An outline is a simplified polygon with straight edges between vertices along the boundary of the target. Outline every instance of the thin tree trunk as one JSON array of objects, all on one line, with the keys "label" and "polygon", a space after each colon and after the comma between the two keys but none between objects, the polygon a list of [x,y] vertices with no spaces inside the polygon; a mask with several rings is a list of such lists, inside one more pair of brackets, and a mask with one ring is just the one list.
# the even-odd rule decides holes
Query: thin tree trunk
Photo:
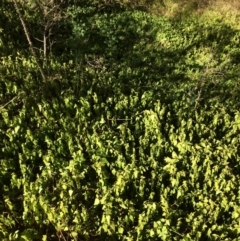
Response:
[{"label": "thin tree trunk", "polygon": [[42,67],[39,62],[38,58],[34,49],[34,47],[30,38],[30,36],[26,25],[24,21],[23,17],[21,13],[18,5],[16,1],[17,0],[13,0],[15,9],[16,10],[22,25],[24,30],[24,32],[30,47],[30,49],[35,60],[37,64],[39,70],[41,74],[43,81],[46,82],[47,80],[46,76],[45,75]]}]

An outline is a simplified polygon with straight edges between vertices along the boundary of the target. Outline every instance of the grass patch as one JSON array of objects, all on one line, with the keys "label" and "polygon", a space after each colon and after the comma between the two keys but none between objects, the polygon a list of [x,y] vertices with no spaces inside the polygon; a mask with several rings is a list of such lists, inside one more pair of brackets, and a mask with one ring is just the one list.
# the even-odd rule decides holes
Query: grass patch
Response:
[{"label": "grass patch", "polygon": [[166,0],[163,2],[155,2],[150,8],[149,6],[149,11],[153,14],[158,16],[160,15],[164,15],[171,18],[175,18],[177,17],[183,18],[194,15],[195,16],[202,17],[206,18],[210,20],[214,20],[219,19],[225,24],[229,24],[238,30],[240,27],[240,23],[239,19],[240,15],[240,0],[227,0],[229,1],[221,0],[190,0],[192,1],[184,0]]}]

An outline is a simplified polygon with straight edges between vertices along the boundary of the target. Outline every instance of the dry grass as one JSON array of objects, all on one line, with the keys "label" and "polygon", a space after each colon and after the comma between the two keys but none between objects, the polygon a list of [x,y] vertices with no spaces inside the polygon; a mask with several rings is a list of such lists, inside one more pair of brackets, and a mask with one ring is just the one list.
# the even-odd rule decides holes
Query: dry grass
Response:
[{"label": "dry grass", "polygon": [[155,3],[151,8],[151,12],[156,15],[164,15],[170,17],[182,16],[191,15],[196,15],[206,17],[210,19],[217,18],[221,18],[223,22],[230,24],[239,29],[240,29],[240,0],[164,0],[165,6],[160,3]]},{"label": "dry grass", "polygon": [[237,29],[239,29],[240,31],[240,1],[238,0],[215,0],[208,8],[203,11],[203,16],[210,18],[210,19],[214,17],[221,17],[223,22],[231,25]]}]

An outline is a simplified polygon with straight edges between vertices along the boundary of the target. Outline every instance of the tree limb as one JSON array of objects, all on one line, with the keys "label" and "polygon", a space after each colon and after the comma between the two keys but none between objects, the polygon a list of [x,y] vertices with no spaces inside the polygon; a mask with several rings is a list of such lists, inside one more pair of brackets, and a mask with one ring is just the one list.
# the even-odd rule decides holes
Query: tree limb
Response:
[{"label": "tree limb", "polygon": [[25,23],[22,15],[16,0],[13,0],[15,9],[18,15],[24,30],[25,35],[27,39],[28,43],[30,47],[30,49],[35,60],[37,64],[38,69],[41,74],[43,81],[46,82],[47,80],[47,79],[44,73],[43,69],[40,64],[37,56],[33,45],[31,40],[30,37],[27,27]]}]

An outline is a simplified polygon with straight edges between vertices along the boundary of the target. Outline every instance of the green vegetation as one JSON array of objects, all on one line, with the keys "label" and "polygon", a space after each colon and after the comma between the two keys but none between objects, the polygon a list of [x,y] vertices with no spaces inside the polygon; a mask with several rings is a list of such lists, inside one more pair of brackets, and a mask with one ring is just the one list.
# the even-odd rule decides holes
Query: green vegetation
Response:
[{"label": "green vegetation", "polygon": [[[240,161],[240,81],[240,35],[238,10],[230,11],[226,14],[211,8],[210,2],[190,14],[193,9],[179,1],[164,1],[160,4],[155,1],[104,1],[68,0],[44,1],[2,0],[0,11],[0,163],[0,240],[37,241],[73,240],[106,241],[122,240],[131,241],[161,240],[200,241],[214,240],[237,241],[240,235]],[[170,11],[177,5],[178,11]]]}]

